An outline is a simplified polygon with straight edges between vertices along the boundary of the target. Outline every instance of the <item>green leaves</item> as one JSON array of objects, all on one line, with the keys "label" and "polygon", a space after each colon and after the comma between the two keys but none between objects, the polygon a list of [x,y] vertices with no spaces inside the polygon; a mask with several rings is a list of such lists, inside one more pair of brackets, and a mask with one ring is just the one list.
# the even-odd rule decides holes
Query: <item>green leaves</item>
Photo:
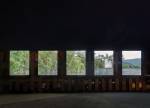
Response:
[{"label": "green leaves", "polygon": [[10,51],[10,75],[29,75],[29,51]]},{"label": "green leaves", "polygon": [[57,75],[57,51],[39,51],[38,56],[38,74],[41,75]]},{"label": "green leaves", "polygon": [[96,70],[98,68],[105,68],[105,62],[106,60],[112,62],[113,60],[113,56],[111,54],[110,57],[107,53],[106,55],[101,55],[95,56],[95,66]]},{"label": "green leaves", "polygon": [[85,75],[85,63],[86,65],[85,61],[86,63],[85,56],[85,51],[67,51],[67,75]]},{"label": "green leaves", "polygon": [[[10,75],[29,75],[29,51],[11,51],[10,54]],[[38,54],[38,74],[41,75],[57,75],[57,51],[39,51]],[[67,51],[67,59],[66,63],[67,67],[67,75],[85,75],[86,67],[86,60],[85,51]],[[113,60],[113,56],[111,55],[105,54],[107,55],[100,54],[97,56],[95,56],[95,69],[100,69],[105,68],[105,64],[106,60],[112,62]]]}]

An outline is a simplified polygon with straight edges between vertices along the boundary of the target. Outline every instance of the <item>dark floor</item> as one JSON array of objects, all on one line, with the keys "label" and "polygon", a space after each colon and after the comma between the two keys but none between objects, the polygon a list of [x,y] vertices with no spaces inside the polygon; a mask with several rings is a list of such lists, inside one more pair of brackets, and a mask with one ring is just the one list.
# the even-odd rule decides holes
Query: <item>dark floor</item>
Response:
[{"label": "dark floor", "polygon": [[150,94],[148,93],[78,93],[76,94],[27,94],[9,95],[1,95],[0,98],[0,108],[150,108]]}]

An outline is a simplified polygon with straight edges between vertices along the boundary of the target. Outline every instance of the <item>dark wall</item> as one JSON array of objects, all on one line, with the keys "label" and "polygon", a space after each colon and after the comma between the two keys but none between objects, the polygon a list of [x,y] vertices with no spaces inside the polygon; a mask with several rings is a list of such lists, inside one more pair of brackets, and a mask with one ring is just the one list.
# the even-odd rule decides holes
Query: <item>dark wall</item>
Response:
[{"label": "dark wall", "polygon": [[6,0],[1,3],[1,15],[0,28],[1,26],[0,35],[0,49],[62,49],[94,49],[98,48],[105,49],[149,49],[149,33],[150,35],[149,27],[150,23],[149,8],[148,3],[141,2],[135,1],[137,2],[121,2],[107,1],[103,2],[98,0],[56,0],[52,1],[46,0],[38,1],[28,0],[24,0],[8,1]]}]

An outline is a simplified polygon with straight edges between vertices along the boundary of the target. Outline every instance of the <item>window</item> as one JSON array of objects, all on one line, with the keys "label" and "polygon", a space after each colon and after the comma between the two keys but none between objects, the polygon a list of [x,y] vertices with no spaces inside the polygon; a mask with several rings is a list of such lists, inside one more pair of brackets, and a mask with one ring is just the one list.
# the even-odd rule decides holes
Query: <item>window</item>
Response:
[{"label": "window", "polygon": [[29,75],[29,51],[10,51],[10,75]]},{"label": "window", "polygon": [[141,51],[122,51],[122,75],[141,75]]},{"label": "window", "polygon": [[86,58],[85,51],[67,51],[67,75],[85,75],[86,69],[85,71]]},{"label": "window", "polygon": [[113,51],[94,51],[94,65],[95,69],[94,67],[95,72],[95,75],[113,75]]},{"label": "window", "polygon": [[39,51],[38,54],[38,75],[57,75],[57,51]]}]

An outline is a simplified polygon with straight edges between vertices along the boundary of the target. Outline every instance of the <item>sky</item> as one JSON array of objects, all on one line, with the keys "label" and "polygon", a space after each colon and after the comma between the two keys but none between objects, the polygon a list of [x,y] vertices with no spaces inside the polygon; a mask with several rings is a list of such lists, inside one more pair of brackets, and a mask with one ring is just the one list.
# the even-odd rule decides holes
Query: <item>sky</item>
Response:
[{"label": "sky", "polygon": [[[124,51],[122,52],[124,59],[130,59],[141,58],[141,51]],[[96,57],[97,56],[100,54],[105,55],[107,54],[110,55],[114,54],[113,53],[113,51],[96,51],[94,52]]]},{"label": "sky", "polygon": [[100,54],[101,55],[107,55],[105,54],[112,55],[113,53],[113,51],[94,51],[96,57],[97,56]]},{"label": "sky", "polygon": [[122,56],[123,54],[124,59],[130,59],[141,58],[141,51],[123,51]]},{"label": "sky", "polygon": [[[122,51],[122,56],[123,54],[124,59],[130,59],[141,58],[141,51]],[[107,51],[94,51],[95,55],[96,56],[100,55],[104,55],[108,54],[109,55],[113,55],[113,51],[109,50]],[[86,52],[84,51],[79,51],[84,53]]]}]

